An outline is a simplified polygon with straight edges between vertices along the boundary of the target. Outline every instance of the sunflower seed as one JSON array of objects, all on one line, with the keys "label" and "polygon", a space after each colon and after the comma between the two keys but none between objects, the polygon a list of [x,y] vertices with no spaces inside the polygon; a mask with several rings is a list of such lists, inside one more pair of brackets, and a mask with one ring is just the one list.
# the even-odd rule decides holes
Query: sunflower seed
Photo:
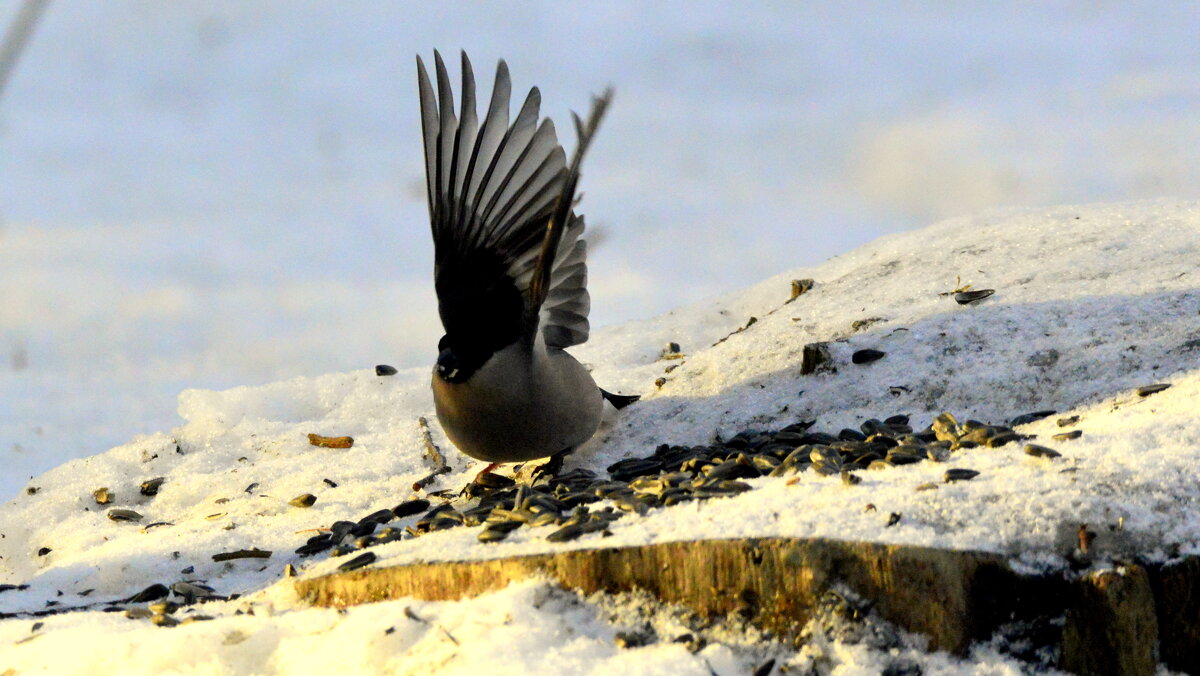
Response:
[{"label": "sunflower seed", "polygon": [[1004,431],[988,439],[986,445],[990,448],[994,448],[1001,447],[1009,443],[1020,440],[1020,436],[1015,433],[1008,431]]},{"label": "sunflower seed", "polygon": [[1061,457],[1061,453],[1047,447],[1036,444],[1026,444],[1023,451],[1028,455],[1041,458],[1057,458]]},{"label": "sunflower seed", "polygon": [[317,499],[314,495],[305,493],[289,500],[288,504],[299,508],[306,508],[310,507],[315,503]]},{"label": "sunflower seed", "polygon": [[938,440],[951,441],[956,441],[960,435],[959,432],[958,422],[954,416],[948,412],[944,412],[936,417],[932,424],[932,430]]},{"label": "sunflower seed", "polygon": [[427,500],[422,498],[417,498],[399,504],[391,510],[396,518],[403,518],[421,513],[428,509],[431,503]]},{"label": "sunflower seed", "polygon": [[377,559],[376,554],[372,552],[366,552],[339,565],[338,572],[346,572],[355,570],[371,564]]},{"label": "sunflower seed", "polygon": [[981,289],[972,291],[961,291],[953,294],[954,300],[961,305],[965,305],[977,302],[992,296],[996,291],[992,289]]},{"label": "sunflower seed", "polygon": [[111,520],[120,522],[125,521],[140,521],[143,517],[141,514],[135,511],[127,509],[112,509],[107,512],[107,516]]},{"label": "sunflower seed", "polygon": [[878,350],[868,348],[853,352],[851,360],[853,364],[867,364],[878,360],[886,356],[886,353]]},{"label": "sunflower seed", "polygon": [[130,597],[124,600],[125,603],[143,603],[156,600],[164,597],[168,595],[170,590],[165,585],[156,583],[151,585]]},{"label": "sunflower seed", "polygon": [[1012,419],[1009,424],[1011,428],[1037,421],[1056,414],[1058,411],[1050,410],[1042,410],[1020,415]]},{"label": "sunflower seed", "polygon": [[576,539],[584,533],[584,528],[578,524],[569,524],[547,535],[546,540],[553,542],[564,542]]}]

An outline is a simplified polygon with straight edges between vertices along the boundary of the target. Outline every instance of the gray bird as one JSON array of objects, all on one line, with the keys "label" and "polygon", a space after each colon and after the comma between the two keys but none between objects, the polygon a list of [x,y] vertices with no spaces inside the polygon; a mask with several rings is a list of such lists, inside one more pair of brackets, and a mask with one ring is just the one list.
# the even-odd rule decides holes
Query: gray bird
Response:
[{"label": "gray bird", "polygon": [[638,398],[607,393],[596,385],[588,371],[564,349],[587,341],[589,331],[586,253],[583,218],[573,212],[580,162],[611,99],[611,89],[595,99],[586,124],[573,114],[578,142],[569,166],[550,119],[539,120],[540,92],[532,88],[515,120],[509,125],[510,77],[505,61],[499,62],[489,106],[481,125],[477,119],[474,75],[465,52],[462,56],[462,102],[457,118],[449,76],[441,57],[435,50],[437,97],[420,56],[417,60],[428,197],[435,250],[434,278],[441,320],[445,331],[431,382],[438,418],[449,439],[466,455],[494,464],[552,457],[553,473],[567,454],[591,438],[601,423],[605,401],[620,409]]}]

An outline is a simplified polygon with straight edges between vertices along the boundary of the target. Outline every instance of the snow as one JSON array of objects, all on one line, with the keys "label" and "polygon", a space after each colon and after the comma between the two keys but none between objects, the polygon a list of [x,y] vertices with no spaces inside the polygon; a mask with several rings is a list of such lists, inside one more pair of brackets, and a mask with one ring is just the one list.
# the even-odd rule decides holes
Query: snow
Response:
[{"label": "snow", "polygon": [[[40,632],[30,634],[27,622],[8,622],[0,628],[0,640],[7,644],[32,636],[37,638],[5,650],[6,664],[22,673],[47,667],[48,655],[70,655],[69,659],[53,662],[54,673],[84,674],[105,668],[131,674],[190,673],[300,674],[332,672],[348,674],[421,673],[451,675],[484,673],[521,675],[530,673],[605,674],[614,670],[639,676],[743,674],[773,658],[778,666],[803,669],[817,662],[839,674],[876,674],[889,664],[900,661],[919,663],[927,674],[1016,675],[1022,673],[1015,661],[983,646],[967,660],[922,652],[915,637],[898,636],[891,646],[841,643],[818,631],[812,644],[797,652],[749,628],[722,621],[697,632],[679,609],[663,608],[633,595],[583,597],[536,579],[472,599],[455,602],[390,601],[351,608],[343,612],[329,609],[278,612],[269,604],[257,603],[254,615],[225,616],[163,630],[110,614],[76,614],[52,618]],[[639,632],[649,628],[662,641],[629,650],[616,647],[617,632]],[[693,653],[678,637],[706,636],[707,645]]]},{"label": "snow", "polygon": [[[595,326],[651,316],[759,281],[764,275],[821,261],[887,234],[991,207],[1200,196],[1200,77],[1196,13],[1182,3],[757,3],[751,7],[718,2],[436,3],[79,0],[51,3],[0,102],[0,420],[1,498],[50,467],[177,424],[175,397],[182,388],[218,389],[366,368],[381,361],[411,368],[430,363],[439,333],[430,282],[431,254],[422,186],[413,54],[468,49],[482,81],[500,56],[510,61],[516,90],[540,84],[547,111],[559,121],[610,82],[618,96],[584,171],[584,208],[593,229],[591,279]],[[6,26],[20,0],[0,0],[0,25]]]},{"label": "snow", "polygon": [[[813,536],[999,552],[1030,571],[1061,567],[1081,522],[1101,529],[1100,557],[1131,554],[1161,559],[1200,551],[1200,524],[1193,516],[1200,489],[1192,479],[1200,454],[1194,414],[1200,395],[1200,292],[1194,262],[1200,254],[1200,203],[1162,200],[987,212],[885,237],[814,267],[794,269],[751,287],[645,320],[601,328],[576,353],[606,389],[643,395],[567,463],[600,472],[617,458],[649,454],[659,443],[701,443],[748,428],[776,428],[804,419],[828,431],[897,413],[909,414],[918,428],[943,411],[994,423],[1045,408],[1059,413],[1018,429],[1063,453],[1055,460],[1029,458],[1018,445],[958,452],[948,463],[928,462],[863,473],[857,487],[814,474],[747,480],[755,489],[735,497],[659,509],[613,522],[611,538],[593,534],[559,545],[544,540],[553,527],[521,528],[500,544],[481,544],[475,527],[453,529],[376,547],[377,566],[638,544],[711,536]],[[0,581],[30,587],[0,592],[0,613],[37,611],[50,599],[69,607],[129,596],[150,584],[195,579],[243,599],[199,607],[217,618],[168,630],[94,610],[49,617],[30,641],[30,618],[0,620],[0,639],[14,664],[57,664],[83,653],[100,663],[137,654],[137,669],[279,672],[325,660],[365,674],[415,660],[440,674],[490,665],[496,669],[675,673],[679,668],[741,674],[770,655],[802,665],[818,651],[848,673],[872,673],[905,650],[929,672],[1017,673],[1019,664],[982,645],[965,661],[923,651],[916,636],[885,649],[835,637],[793,648],[737,631],[694,655],[664,641],[627,651],[613,648],[612,634],[637,599],[580,599],[535,580],[471,600],[435,603],[399,601],[351,609],[345,614],[306,607],[295,599],[282,568],[292,562],[305,577],[329,572],[344,560],[292,555],[312,529],[395,505],[413,495],[413,482],[431,472],[417,419],[425,417],[452,470],[429,487],[457,490],[482,466],[453,450],[436,424],[425,366],[382,378],[364,369],[219,391],[187,390],[178,397],[183,426],[138,438],[102,454],[71,461],[40,476],[0,509]],[[800,375],[800,349],[813,341],[828,341],[836,371]],[[958,305],[944,293],[967,284],[997,293],[973,305]],[[1080,439],[1053,443],[1058,418],[1079,415]],[[272,557],[215,563],[211,554],[258,547]],[[313,447],[308,434],[355,437],[349,450]],[[980,471],[972,482],[939,483],[948,466]],[[142,512],[141,523],[115,523],[104,516],[113,506]],[[850,353],[869,346],[887,353],[876,363],[853,365]],[[791,279],[815,279],[814,288],[787,304]],[[138,485],[154,477],[166,478],[156,497],[140,496]],[[116,494],[112,505],[97,506],[91,493],[102,486]],[[667,341],[680,343],[683,360],[659,359]],[[308,510],[287,504],[303,492],[318,497]],[[1134,390],[1156,382],[1172,387],[1144,398]],[[428,621],[404,619],[404,606]],[[854,321],[880,318],[854,331]]]}]

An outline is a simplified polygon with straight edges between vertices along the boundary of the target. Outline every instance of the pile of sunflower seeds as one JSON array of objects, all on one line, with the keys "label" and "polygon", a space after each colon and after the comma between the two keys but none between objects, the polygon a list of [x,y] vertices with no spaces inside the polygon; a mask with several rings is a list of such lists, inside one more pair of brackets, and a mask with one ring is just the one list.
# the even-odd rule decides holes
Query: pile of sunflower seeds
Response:
[{"label": "pile of sunflower seeds", "polygon": [[[834,434],[810,430],[812,422],[799,422],[774,431],[745,430],[727,439],[700,446],[659,445],[650,456],[625,459],[608,466],[606,479],[582,467],[526,484],[498,474],[484,473],[465,486],[457,498],[435,506],[421,497],[352,521],[338,521],[295,551],[305,557],[330,549],[336,557],[379,544],[463,526],[482,527],[477,538],[484,543],[499,542],[521,527],[555,527],[544,537],[551,542],[570,541],[588,533],[610,534],[609,525],[628,514],[642,515],[654,508],[737,495],[753,488],[742,479],[787,476],[809,471],[854,484],[861,480],[856,472],[882,469],[925,461],[944,462],[960,451],[980,447],[996,448],[1028,438],[1014,432],[1013,427],[1053,415],[1055,411],[1040,411],[1016,417],[1007,425],[990,425],[971,420],[960,422],[950,413],[940,414],[928,427],[915,432],[906,415],[864,421],[858,429],[845,428]],[[979,473],[965,468],[952,468],[944,476],[946,482],[971,480]],[[1030,444],[1025,451],[1039,457],[1058,457],[1054,450]],[[403,528],[385,524],[420,514],[416,522]],[[1078,420],[1062,419],[1063,426],[1073,425]]]}]

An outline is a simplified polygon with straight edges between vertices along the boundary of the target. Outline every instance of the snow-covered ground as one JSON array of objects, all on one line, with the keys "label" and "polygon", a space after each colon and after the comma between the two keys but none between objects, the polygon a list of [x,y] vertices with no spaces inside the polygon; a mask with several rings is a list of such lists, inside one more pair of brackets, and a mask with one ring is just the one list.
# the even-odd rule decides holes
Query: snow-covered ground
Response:
[{"label": "snow-covered ground", "polygon": [[[902,412],[921,428],[943,411],[998,424],[1032,411],[1054,409],[1056,416],[1017,428],[1063,454],[1055,459],[1029,457],[1018,444],[958,451],[948,460],[863,472],[858,486],[808,472],[789,477],[747,479],[754,489],[735,497],[683,504],[617,520],[606,538],[595,532],[565,544],[545,540],[553,526],[520,528],[499,544],[480,544],[477,527],[441,531],[376,547],[378,564],[474,558],[718,536],[818,536],[1000,552],[1027,569],[1054,570],[1072,549],[1079,523],[1102,529],[1098,553],[1160,559],[1200,551],[1200,524],[1195,517],[1200,436],[1194,417],[1200,394],[1200,204],[1179,200],[987,212],[885,237],[817,266],[795,269],[749,288],[661,315],[597,330],[577,353],[604,387],[644,396],[568,463],[600,472],[620,457],[648,455],[659,443],[696,444],[748,428],[776,428],[804,419],[827,431]],[[417,419],[433,415],[426,367],[383,377],[361,370],[220,391],[186,390],[178,400],[185,423],[38,476],[0,511],[0,581],[29,587],[0,592],[0,613],[44,610],[48,601],[73,606],[127,597],[151,584],[198,580],[240,600],[201,606],[214,619],[168,630],[96,610],[35,619],[25,616],[0,622],[4,654],[11,665],[121,664],[150,672],[169,666],[191,673],[223,669],[275,673],[324,660],[364,672],[419,663],[433,673],[466,673],[484,663],[502,671],[680,673],[743,673],[770,658],[802,666],[817,660],[870,674],[903,657],[933,672],[1018,673],[1019,665],[996,645],[981,646],[965,661],[921,651],[919,638],[899,636],[888,645],[818,635],[798,651],[728,622],[694,655],[671,641],[685,631],[667,610],[631,598],[580,598],[533,581],[473,600],[440,603],[392,602],[338,613],[298,603],[282,570],[291,562],[306,576],[329,572],[347,559],[292,554],[315,529],[395,505],[413,495],[413,482],[431,472]],[[434,422],[431,437],[445,451],[452,470],[428,488],[460,489],[481,466],[453,450]],[[651,613],[659,641],[642,648],[614,648],[613,633],[641,626],[637,613]],[[828,340],[835,371],[799,374],[802,346]],[[996,294],[972,305],[958,305],[945,293],[967,284]],[[213,563],[212,554],[254,548],[272,551],[269,558]],[[353,436],[349,450],[312,447],[307,434]],[[1081,437],[1058,443],[1056,418],[1074,415]],[[104,516],[115,507],[143,514],[141,523],[115,523]],[[978,470],[972,481],[940,483],[947,467]],[[849,355],[866,347],[887,353],[877,362],[855,365]],[[789,281],[815,279],[814,288],[788,304]],[[139,485],[157,476],[165,479],[155,496],[140,495]],[[679,343],[684,360],[660,360],[666,342]],[[317,497],[307,510],[288,503],[304,492]],[[1159,382],[1171,387],[1143,398],[1135,390]],[[116,497],[99,507],[92,493],[103,486]]]},{"label": "snow-covered ground", "polygon": [[[1186,3],[675,3],[434,3],[75,0],[51,3],[0,104],[0,460],[0,496],[10,496],[30,477],[73,457],[97,453],[134,435],[176,426],[175,395],[186,387],[223,388],[364,368],[379,362],[415,367],[430,364],[437,338],[416,114],[413,54],[466,47],[483,75],[497,57],[508,58],[517,86],[541,85],[547,112],[559,118],[607,83],[616,86],[617,101],[584,170],[585,212],[596,229],[591,285],[597,326],[646,317],[756,282],[768,274],[821,261],[885,234],[998,205],[1033,205],[1170,196],[1200,198],[1200,19]],[[19,0],[0,0],[0,21],[6,26]]]}]

